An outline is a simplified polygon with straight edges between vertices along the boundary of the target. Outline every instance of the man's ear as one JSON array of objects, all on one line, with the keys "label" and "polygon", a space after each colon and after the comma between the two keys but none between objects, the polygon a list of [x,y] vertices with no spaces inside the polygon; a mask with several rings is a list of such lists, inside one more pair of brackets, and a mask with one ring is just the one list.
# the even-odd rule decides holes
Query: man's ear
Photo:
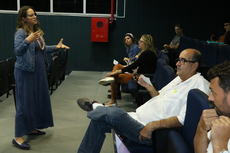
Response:
[{"label": "man's ear", "polygon": [[230,107],[230,91],[226,94],[227,98],[227,102]]},{"label": "man's ear", "polygon": [[196,62],[193,64],[193,68],[196,70],[198,68],[199,64],[200,63]]}]

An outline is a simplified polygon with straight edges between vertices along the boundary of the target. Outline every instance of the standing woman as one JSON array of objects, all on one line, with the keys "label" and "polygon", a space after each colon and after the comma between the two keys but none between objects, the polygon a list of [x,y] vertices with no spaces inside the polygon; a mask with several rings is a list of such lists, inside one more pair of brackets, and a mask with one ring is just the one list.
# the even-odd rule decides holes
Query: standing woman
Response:
[{"label": "standing woman", "polygon": [[127,57],[124,57],[123,61],[118,62],[122,65],[127,65],[127,63],[130,59],[130,61],[135,61],[135,56],[141,51],[138,46],[137,41],[135,37],[132,33],[126,33],[125,35],[124,42],[126,49]]},{"label": "standing woman", "polygon": [[24,141],[23,136],[27,134],[28,135],[42,135],[47,133],[37,130],[52,127],[53,127],[53,119],[51,107],[50,97],[48,88],[46,68],[45,64],[46,60],[46,52],[54,52],[61,48],[69,49],[70,48],[62,43],[63,39],[61,39],[58,45],[49,46],[45,45],[43,37],[43,33],[40,29],[40,24],[37,18],[35,10],[30,6],[24,6],[20,8],[18,13],[17,24],[16,32],[14,36],[14,52],[17,57],[15,64],[15,68],[14,73],[15,77],[16,103],[15,130],[15,136],[12,142],[15,145],[20,148],[26,149],[30,149],[30,145]]},{"label": "standing woman", "polygon": [[156,69],[157,54],[154,48],[153,40],[151,35],[145,34],[143,35],[142,35],[139,41],[139,47],[142,51],[138,53],[138,59],[130,65],[126,67],[123,66],[119,64],[115,65],[111,73],[108,73],[106,78],[100,80],[98,83],[102,85],[107,85],[105,84],[111,83],[111,101],[104,105],[107,106],[116,106],[117,94],[118,89],[120,83],[124,84],[128,84],[128,83],[132,78],[135,74],[128,74],[123,72],[129,72],[133,70],[133,69],[137,69],[137,73],[143,73],[154,74]]}]

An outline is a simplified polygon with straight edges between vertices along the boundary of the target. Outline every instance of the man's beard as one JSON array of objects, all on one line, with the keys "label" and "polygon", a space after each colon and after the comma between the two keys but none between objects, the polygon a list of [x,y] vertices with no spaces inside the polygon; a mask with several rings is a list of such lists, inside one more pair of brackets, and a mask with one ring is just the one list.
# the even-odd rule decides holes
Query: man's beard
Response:
[{"label": "man's beard", "polygon": [[216,106],[214,107],[218,116],[228,116],[230,119],[230,107],[228,106],[227,97],[225,94],[223,101],[223,103],[221,104],[223,107],[223,109],[228,111],[229,112],[222,111],[218,108]]}]

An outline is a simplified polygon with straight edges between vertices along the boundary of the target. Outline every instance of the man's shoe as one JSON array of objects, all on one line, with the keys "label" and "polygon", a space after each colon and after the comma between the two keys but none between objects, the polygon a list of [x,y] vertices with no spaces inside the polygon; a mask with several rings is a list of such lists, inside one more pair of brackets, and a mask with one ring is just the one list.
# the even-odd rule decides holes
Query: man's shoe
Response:
[{"label": "man's shoe", "polygon": [[93,103],[97,103],[99,102],[89,100],[88,98],[79,98],[77,101],[77,102],[80,107],[81,108],[86,111],[90,111],[93,110],[92,105]]},{"label": "man's shoe", "polygon": [[102,79],[99,81],[98,82],[99,84],[105,86],[105,85],[109,85],[111,83],[115,81],[116,80],[112,77],[107,77],[103,79]]},{"label": "man's shoe", "polygon": [[37,130],[37,132],[35,133],[30,133],[26,135],[45,135],[47,133],[43,131]]},{"label": "man's shoe", "polygon": [[21,144],[14,139],[13,139],[12,143],[16,146],[22,149],[30,149],[30,145],[26,142],[25,141],[22,143]]}]

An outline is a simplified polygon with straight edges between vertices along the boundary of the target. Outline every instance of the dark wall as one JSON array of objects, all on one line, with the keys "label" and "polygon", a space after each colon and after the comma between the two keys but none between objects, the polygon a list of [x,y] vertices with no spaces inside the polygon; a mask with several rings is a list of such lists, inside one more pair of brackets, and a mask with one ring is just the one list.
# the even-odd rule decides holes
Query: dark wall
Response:
[{"label": "dark wall", "polygon": [[[126,0],[126,18],[117,18],[115,22],[109,27],[109,42],[105,43],[91,42],[91,18],[87,17],[59,16],[38,16],[38,20],[40,21],[42,30],[45,32],[45,36],[46,44],[57,44],[61,38],[64,38],[64,43],[70,47],[69,58],[67,66],[67,74],[73,70],[98,71],[104,71],[111,70],[113,65],[112,64],[113,59],[121,60],[125,55],[125,50],[123,42],[123,37],[126,32],[133,32],[139,39],[142,34],[148,33],[152,35],[154,39],[155,45],[157,48],[162,49],[162,45],[170,42],[172,38],[175,34],[174,30],[174,26],[177,22],[183,24],[184,28],[184,34],[189,37],[201,40],[208,40],[211,34],[218,30],[223,30],[223,20],[228,17],[227,5],[227,1],[220,1],[224,3],[222,4],[216,2],[195,0],[191,1],[185,1],[179,0],[175,1],[169,0],[160,0],[156,1],[152,0]],[[17,14],[0,14],[0,61],[14,55],[13,52],[13,36],[15,31]]]}]

